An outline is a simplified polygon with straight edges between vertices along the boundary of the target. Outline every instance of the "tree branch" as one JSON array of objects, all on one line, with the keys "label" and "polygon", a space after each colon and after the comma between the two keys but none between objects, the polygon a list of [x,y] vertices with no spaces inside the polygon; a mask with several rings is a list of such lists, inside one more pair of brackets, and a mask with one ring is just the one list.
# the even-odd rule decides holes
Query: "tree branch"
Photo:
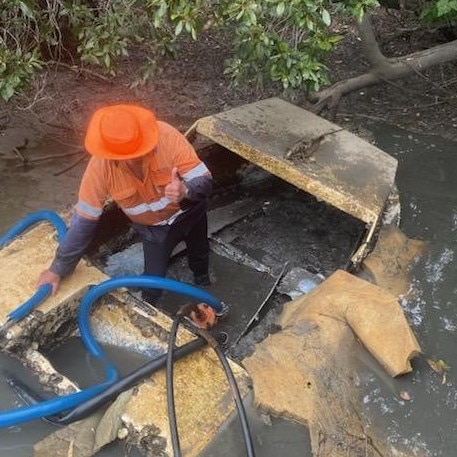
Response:
[{"label": "tree branch", "polygon": [[371,16],[367,13],[360,22],[357,22],[357,26],[362,43],[364,54],[367,59],[370,63],[372,68],[375,68],[383,65],[386,60],[385,56],[382,53],[380,48],[371,22]]},{"label": "tree branch", "polygon": [[316,102],[314,111],[319,112],[325,107],[334,109],[341,97],[356,90],[383,82],[387,82],[407,76],[413,73],[419,73],[425,69],[435,65],[457,60],[457,40],[403,56],[394,58],[386,58],[382,53],[377,42],[373,28],[368,13],[358,25],[363,44],[364,52],[371,65],[371,71],[361,75],[338,82],[330,87],[311,95],[310,100]]}]

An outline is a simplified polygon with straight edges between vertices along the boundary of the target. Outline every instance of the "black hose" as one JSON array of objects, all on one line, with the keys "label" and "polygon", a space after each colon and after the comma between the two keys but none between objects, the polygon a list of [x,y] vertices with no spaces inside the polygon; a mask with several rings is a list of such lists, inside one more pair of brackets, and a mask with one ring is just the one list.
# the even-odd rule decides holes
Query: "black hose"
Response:
[{"label": "black hose", "polygon": [[[56,425],[66,425],[81,420],[138,382],[166,365],[166,374],[167,404],[174,457],[181,457],[181,452],[178,431],[174,399],[173,372],[173,361],[180,359],[201,348],[207,343],[214,349],[221,363],[229,383],[232,395],[235,401],[240,421],[248,457],[255,457],[252,439],[244,407],[237,383],[226,357],[219,343],[214,336],[205,330],[197,328],[200,337],[177,348],[175,346],[177,331],[183,315],[179,312],[171,328],[169,337],[167,354],[161,356],[143,365],[128,375],[108,387],[105,391],[73,408],[70,412],[61,417],[55,416],[45,417],[44,419]],[[16,392],[27,394],[27,400],[34,403],[42,399],[32,394],[16,382]],[[16,380],[12,379],[10,385]]]},{"label": "black hose", "polygon": [[232,393],[232,395],[235,401],[239,417],[244,438],[247,456],[251,457],[255,456],[252,439],[244,407],[238,387],[237,383],[226,357],[222,349],[219,344],[214,348],[222,364],[228,380]]},{"label": "black hose", "polygon": [[254,449],[251,435],[244,407],[237,383],[226,357],[218,341],[208,332],[202,329],[197,329],[198,333],[205,338],[208,343],[215,351],[221,363],[230,386],[231,392],[236,404],[238,416],[240,420],[243,435],[245,443],[246,451],[248,457],[255,457]]},{"label": "black hose", "polygon": [[[169,355],[165,354],[155,359],[148,362],[131,373],[108,387],[105,391],[77,406],[68,413],[57,420],[59,424],[68,424],[82,419],[86,417],[109,401],[116,397],[120,393],[128,389],[141,380],[165,366]],[[206,345],[206,340],[200,337],[173,350],[173,360],[178,360],[199,349]],[[53,422],[56,422],[56,420],[53,416]]]},{"label": "black hose", "polygon": [[167,361],[166,368],[166,382],[167,404],[169,420],[170,431],[174,457],[181,457],[181,453],[175,407],[174,396],[173,367],[173,355],[175,350],[175,346],[177,331],[182,318],[182,314],[178,313],[173,321],[173,323],[170,332],[168,343]]}]

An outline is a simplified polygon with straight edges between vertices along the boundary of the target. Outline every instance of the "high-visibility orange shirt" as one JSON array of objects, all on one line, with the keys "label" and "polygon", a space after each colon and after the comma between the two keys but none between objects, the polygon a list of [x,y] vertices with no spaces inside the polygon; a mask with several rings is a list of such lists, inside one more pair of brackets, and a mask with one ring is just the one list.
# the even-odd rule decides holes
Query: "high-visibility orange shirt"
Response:
[{"label": "high-visibility orange shirt", "polygon": [[121,209],[133,222],[145,225],[160,225],[171,224],[182,211],[178,203],[172,203],[164,194],[164,187],[171,182],[172,169],[177,166],[180,177],[186,182],[198,177],[210,176],[210,172],[206,166],[198,157],[193,147],[181,133],[170,125],[158,120],[159,135],[158,144],[154,150],[143,157],[143,180],[138,179],[124,161],[118,161],[108,160],[93,156],[90,160],[81,182],[76,210],[77,214],[83,218],[96,220],[101,216],[105,202],[110,196]]}]

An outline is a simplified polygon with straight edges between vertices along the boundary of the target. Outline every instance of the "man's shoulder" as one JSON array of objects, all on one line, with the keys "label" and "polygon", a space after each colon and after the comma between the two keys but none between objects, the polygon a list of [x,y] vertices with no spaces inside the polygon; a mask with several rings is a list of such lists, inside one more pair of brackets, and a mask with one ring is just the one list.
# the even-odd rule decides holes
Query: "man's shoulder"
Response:
[{"label": "man's shoulder", "polygon": [[168,123],[164,121],[157,121],[159,132],[160,134],[177,135],[182,136],[184,135],[175,128],[175,127]]},{"label": "man's shoulder", "polygon": [[113,161],[104,159],[96,156],[91,156],[86,169],[86,173],[93,173],[99,175],[104,175],[111,170],[112,170],[114,163]]}]

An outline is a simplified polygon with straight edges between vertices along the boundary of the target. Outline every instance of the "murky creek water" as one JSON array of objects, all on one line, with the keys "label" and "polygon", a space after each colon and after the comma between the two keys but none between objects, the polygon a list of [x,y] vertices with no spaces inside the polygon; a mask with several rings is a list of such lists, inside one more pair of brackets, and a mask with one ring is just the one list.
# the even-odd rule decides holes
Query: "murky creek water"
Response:
[{"label": "murky creek water", "polygon": [[[414,454],[438,457],[454,457],[457,444],[457,322],[456,303],[457,281],[457,182],[453,176],[457,167],[457,144],[434,136],[423,136],[377,125],[370,125],[378,146],[396,157],[399,162],[397,181],[402,203],[401,228],[408,237],[430,241],[430,249],[414,269],[412,292],[401,302],[426,356],[443,360],[451,367],[445,378],[432,371],[422,359],[414,362],[414,372],[394,381],[383,374],[382,370],[366,359],[360,371],[360,378],[367,415],[372,416],[387,429],[391,442],[404,444]],[[42,181],[44,167],[27,171],[4,170],[0,179],[0,232],[3,232],[21,217],[34,209],[48,208],[60,210],[73,201],[79,176],[82,170],[82,165],[72,170],[58,186],[54,183],[50,166],[48,181]],[[285,455],[289,457],[310,456],[307,429],[281,420],[274,420],[267,426],[254,411],[249,411],[258,457]],[[29,457],[33,455],[32,444],[56,429],[53,425],[38,421],[0,432],[0,456]],[[238,424],[234,420],[204,456],[236,457],[245,455]],[[22,404],[0,378],[0,410],[6,410]],[[27,373],[12,360],[0,358],[0,366],[27,378]],[[88,361],[83,352],[73,345],[71,351],[77,367],[88,368]],[[124,455],[126,451],[118,444],[104,450],[100,455],[113,457]],[[398,394],[406,391],[412,400],[404,401]],[[119,353],[119,360],[129,359],[127,355]],[[63,361],[67,358],[64,351],[61,356]]]}]

